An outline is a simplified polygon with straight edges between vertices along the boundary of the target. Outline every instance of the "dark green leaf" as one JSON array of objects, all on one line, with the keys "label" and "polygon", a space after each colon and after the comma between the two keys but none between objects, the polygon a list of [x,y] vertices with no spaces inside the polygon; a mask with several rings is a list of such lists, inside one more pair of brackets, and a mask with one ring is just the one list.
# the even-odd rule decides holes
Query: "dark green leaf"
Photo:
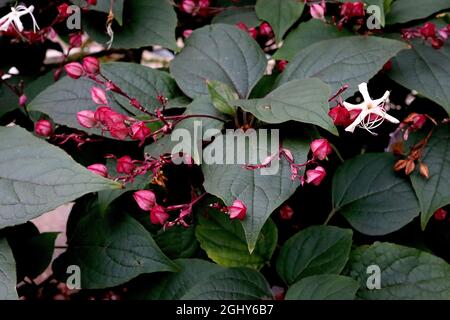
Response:
[{"label": "dark green leaf", "polygon": [[226,24],[235,25],[239,23],[245,23],[248,28],[256,27],[261,23],[255,12],[254,8],[238,8],[232,7],[223,11],[217,15],[213,18],[212,23],[219,23]]},{"label": "dark green leaf", "polygon": [[333,179],[333,205],[335,210],[339,210],[354,228],[360,232],[369,235],[384,235],[398,230],[413,220],[419,213],[418,201],[408,180],[400,177],[393,170],[395,159],[392,154],[384,153],[362,155],[347,161],[338,169]]},{"label": "dark green leaf", "polygon": [[199,241],[202,248],[207,253],[209,258],[218,264],[227,267],[246,267],[259,269],[270,260],[277,243],[278,233],[275,224],[269,219],[265,224],[260,233],[255,249],[252,254],[249,253],[242,225],[237,221],[231,221],[227,215],[222,212],[213,209],[209,209],[203,214],[199,215],[199,219],[196,229],[196,236]]},{"label": "dark green leaf", "polygon": [[16,290],[16,285],[17,281],[16,276],[16,268],[14,258],[10,248],[6,239],[4,238],[0,238],[0,300],[17,300],[18,296]]},{"label": "dark green leaf", "polygon": [[333,93],[344,85],[349,85],[351,90],[347,90],[347,96],[351,95],[354,88],[363,82],[367,82],[381,70],[384,64],[402,50],[407,48],[406,44],[399,41],[376,37],[350,36],[341,38],[322,41],[309,46],[299,52],[289,64],[283,73],[280,80],[280,85],[294,79],[303,79],[316,77],[330,85]]},{"label": "dark green leaf", "polygon": [[241,98],[247,98],[254,86],[263,75],[267,64],[266,58],[259,46],[248,34],[234,26],[222,24],[214,24],[197,30],[187,39],[185,48],[171,63],[171,72],[184,93],[193,98],[208,94],[206,80],[217,80],[233,88]]},{"label": "dark green leaf", "polygon": [[244,100],[238,100],[234,104],[251,113],[260,120],[269,123],[282,123],[292,120],[317,125],[337,135],[337,130],[328,114],[329,108],[328,100],[331,95],[330,87],[318,79],[306,79],[302,80],[294,80],[284,84],[273,91],[264,98],[260,99]]},{"label": "dark green leaf", "polygon": [[199,249],[199,245],[195,236],[195,229],[193,226],[187,229],[181,226],[176,226],[162,232],[155,236],[155,240],[158,245],[161,249],[169,258],[174,259],[189,258],[193,256],[197,251]]},{"label": "dark green leaf", "polygon": [[358,282],[348,277],[337,275],[316,275],[301,279],[300,281],[292,285],[288,290],[286,294],[286,300],[353,300],[359,287]]},{"label": "dark green leaf", "polygon": [[[97,4],[95,5],[88,5],[86,0],[72,0],[73,3],[81,7],[84,7],[89,6],[89,10],[92,10],[101,12],[109,14],[111,4],[111,0],[97,0]],[[113,9],[114,17],[121,26],[123,22],[123,12],[124,0],[114,0],[113,4]]]},{"label": "dark green leaf", "polygon": [[412,40],[412,50],[402,51],[393,61],[393,68],[389,75],[394,80],[400,84],[412,90],[416,90],[421,94],[439,104],[450,114],[450,63],[445,63],[450,61],[450,45],[446,45],[438,50],[434,49],[430,46],[423,43],[422,40]]},{"label": "dark green leaf", "polygon": [[303,12],[304,8],[304,3],[299,1],[293,0],[258,0],[255,9],[257,14],[259,18],[268,22],[272,27],[274,31],[276,38],[277,43],[281,42],[282,39],[287,30],[300,18]]},{"label": "dark green leaf", "polygon": [[32,219],[61,205],[74,200],[87,193],[110,189],[118,189],[122,185],[96,175],[77,163],[63,151],[41,139],[37,138],[22,128],[15,126],[10,128],[0,127],[0,176],[0,228],[20,224]]},{"label": "dark green leaf", "polygon": [[426,18],[440,11],[450,8],[450,2],[447,0],[423,0],[419,1],[403,0],[396,0],[392,5],[391,10],[387,16],[387,24],[405,23],[410,21],[415,20]]},{"label": "dark green leaf", "polygon": [[232,101],[238,99],[238,94],[232,89],[228,86],[218,81],[211,80],[213,81],[207,81],[208,89],[211,99],[212,103],[219,111],[228,115],[234,116],[236,114],[236,110],[232,105]]},{"label": "dark green leaf", "polygon": [[[388,243],[381,243],[377,242],[371,246],[363,246],[352,251],[348,264],[346,268],[346,273],[355,279],[360,282],[361,287],[356,296],[361,299],[378,300],[378,299],[387,300],[437,299],[450,300],[450,265],[445,261],[428,253],[415,249]],[[381,272],[380,277],[380,281],[381,289],[367,289],[367,283],[371,283],[369,276],[376,276],[376,274],[366,272],[371,265],[375,265],[379,267]]]},{"label": "dark green leaf", "polygon": [[342,229],[331,226],[313,226],[301,231],[288,240],[283,246],[278,257],[276,267],[279,275],[289,286],[303,278],[314,275],[323,274],[339,274],[346,264],[352,243],[352,231],[348,229]]}]

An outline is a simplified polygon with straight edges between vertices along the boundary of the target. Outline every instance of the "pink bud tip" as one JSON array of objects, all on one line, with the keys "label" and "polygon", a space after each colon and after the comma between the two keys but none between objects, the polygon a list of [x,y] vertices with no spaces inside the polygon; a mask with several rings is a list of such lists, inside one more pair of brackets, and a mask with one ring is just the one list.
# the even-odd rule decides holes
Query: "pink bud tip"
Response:
[{"label": "pink bud tip", "polygon": [[328,140],[324,139],[317,139],[311,142],[311,148],[314,158],[315,158],[319,160],[323,160],[327,158],[328,155],[332,153],[333,150]]},{"label": "pink bud tip", "polygon": [[282,220],[290,220],[292,217],[294,213],[294,211],[290,206],[286,205],[284,205],[280,210],[280,216]]},{"label": "pink bud tip", "polygon": [[19,98],[19,104],[21,107],[25,107],[28,99],[26,95],[24,94],[22,94]]},{"label": "pink bud tip", "polygon": [[74,63],[69,63],[64,66],[64,68],[68,76],[74,79],[78,79],[82,76],[84,75],[84,71],[83,67],[80,63],[76,62],[72,62]]},{"label": "pink bud tip", "polygon": [[152,224],[159,224],[164,225],[168,219],[169,218],[169,214],[165,211],[164,207],[163,207],[159,205],[155,205],[151,210],[150,213],[150,219]]},{"label": "pink bud tip", "polygon": [[100,105],[104,105],[108,104],[108,101],[106,96],[106,92],[102,89],[97,87],[93,87],[91,90],[91,95],[93,102]]},{"label": "pink bud tip", "polygon": [[188,38],[192,35],[193,31],[192,29],[187,29],[183,31],[183,36],[184,38]]},{"label": "pink bud tip", "polygon": [[95,112],[91,110],[83,110],[77,113],[77,117],[78,123],[82,126],[86,128],[92,128],[96,126],[97,125],[97,121],[95,116]]},{"label": "pink bud tip", "polygon": [[155,205],[156,203],[156,198],[155,194],[151,191],[147,190],[139,190],[141,191],[136,191],[133,196],[138,205],[142,210],[147,211],[151,210]]},{"label": "pink bud tip", "polygon": [[265,22],[260,25],[259,30],[261,35],[267,37],[273,37],[273,31],[271,27],[268,23]]},{"label": "pink bud tip", "polygon": [[442,221],[446,219],[448,212],[442,208],[438,209],[434,214],[434,216],[435,220]]},{"label": "pink bud tip", "polygon": [[189,14],[193,13],[195,9],[196,5],[194,1],[192,0],[183,0],[181,4],[181,10]]},{"label": "pink bud tip", "polygon": [[50,121],[46,120],[40,120],[35,123],[35,125],[34,132],[38,135],[44,137],[50,137],[53,131],[52,124]]},{"label": "pink bud tip", "polygon": [[107,177],[108,175],[108,170],[106,166],[102,164],[94,164],[89,166],[86,168],[95,174],[96,174],[103,177]]},{"label": "pink bud tip", "polygon": [[90,74],[95,75],[99,73],[100,68],[100,64],[98,59],[94,57],[87,57],[83,59],[83,67],[86,72]]},{"label": "pink bud tip", "polygon": [[228,211],[230,218],[234,220],[235,219],[241,220],[241,221],[245,219],[247,211],[246,205],[241,201],[239,200],[235,200],[232,205],[233,206],[228,207]]},{"label": "pink bud tip", "polygon": [[319,4],[312,4],[310,8],[310,12],[311,16],[315,19],[321,20],[325,20],[325,8],[323,7]]}]

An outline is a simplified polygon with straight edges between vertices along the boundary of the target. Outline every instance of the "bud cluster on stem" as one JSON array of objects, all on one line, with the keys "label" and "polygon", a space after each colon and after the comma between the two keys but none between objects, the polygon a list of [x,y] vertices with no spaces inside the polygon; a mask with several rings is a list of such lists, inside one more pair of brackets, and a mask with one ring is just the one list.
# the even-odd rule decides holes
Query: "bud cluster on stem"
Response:
[{"label": "bud cluster on stem", "polygon": [[409,40],[416,38],[420,38],[430,44],[434,49],[438,49],[442,48],[445,42],[449,39],[450,33],[450,24],[440,29],[438,29],[436,25],[431,22],[427,22],[422,26],[414,28],[406,29],[402,30],[402,37]]}]

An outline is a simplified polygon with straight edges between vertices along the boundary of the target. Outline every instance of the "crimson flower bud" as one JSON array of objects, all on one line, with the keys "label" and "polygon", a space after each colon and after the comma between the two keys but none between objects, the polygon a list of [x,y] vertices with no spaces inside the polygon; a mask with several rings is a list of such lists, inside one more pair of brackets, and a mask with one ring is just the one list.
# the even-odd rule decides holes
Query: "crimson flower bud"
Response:
[{"label": "crimson flower bud", "polygon": [[259,30],[261,35],[267,37],[273,37],[273,31],[271,27],[268,23],[265,22],[260,25]]},{"label": "crimson flower bud", "polygon": [[82,126],[86,128],[92,128],[96,126],[97,125],[97,121],[95,116],[95,112],[91,110],[83,110],[77,113],[77,117],[78,123]]},{"label": "crimson flower bud", "polygon": [[129,174],[131,174],[135,168],[135,166],[130,156],[124,156],[118,159],[117,158],[117,162],[116,169],[118,173]]},{"label": "crimson flower bud", "polygon": [[239,200],[235,200],[232,205],[233,206],[228,207],[228,211],[230,218],[234,220],[235,219],[241,220],[241,221],[245,219],[247,211],[246,205],[241,201]]},{"label": "crimson flower bud", "polygon": [[288,63],[289,62],[285,60],[282,60],[278,61],[277,65],[276,65],[279,72],[283,72],[285,69]]},{"label": "crimson flower bud", "polygon": [[443,40],[436,38],[435,38],[431,40],[431,44],[434,49],[438,49],[442,48],[442,47],[444,44]]},{"label": "crimson flower bud", "polygon": [[425,39],[430,38],[434,38],[436,34],[436,25],[430,22],[426,22],[420,29],[420,32],[421,34]]},{"label": "crimson flower bud", "polygon": [[151,129],[147,127],[145,123],[141,121],[132,124],[131,129],[131,138],[134,140],[140,140],[142,145],[151,134]]},{"label": "crimson flower bud", "polygon": [[91,92],[91,96],[94,103],[103,105],[108,104],[108,99],[107,101],[106,93],[103,89],[96,87],[92,87]]},{"label": "crimson flower bud", "polygon": [[198,0],[198,4],[199,8],[204,9],[204,8],[208,8],[210,5],[210,1],[208,0]]},{"label": "crimson flower bud", "polygon": [[24,94],[22,94],[19,98],[19,104],[21,107],[25,107],[26,104],[28,99],[26,95]]},{"label": "crimson flower bud", "polygon": [[344,17],[351,18],[353,13],[353,3],[349,2],[346,2],[342,4],[341,8],[340,15]]},{"label": "crimson flower bud", "polygon": [[332,153],[333,150],[330,144],[327,139],[317,139],[311,142],[311,148],[314,158],[315,158],[319,160],[323,160],[327,158],[328,155]]},{"label": "crimson flower bud", "polygon": [[87,169],[94,173],[98,175],[106,178],[108,175],[108,170],[106,166],[102,164],[95,164],[88,166]]},{"label": "crimson flower bud", "polygon": [[290,220],[292,217],[294,213],[294,211],[290,206],[286,205],[284,205],[280,210],[280,216],[282,220]]},{"label": "crimson flower bud", "polygon": [[38,135],[44,137],[48,137],[52,135],[53,130],[51,122],[47,120],[40,120],[35,123],[34,132]]},{"label": "crimson flower bud", "polygon": [[255,39],[258,37],[259,33],[257,29],[255,28],[251,28],[247,30],[249,31],[248,32],[251,37]]},{"label": "crimson flower bud", "polygon": [[355,17],[361,17],[365,15],[364,3],[360,2],[354,2],[353,4],[352,15]]},{"label": "crimson flower bud", "polygon": [[142,210],[147,211],[151,210],[155,205],[156,203],[156,197],[154,193],[152,191],[148,190],[139,190],[141,191],[136,191],[133,196],[138,205]]},{"label": "crimson flower bud", "polygon": [[306,183],[316,185],[314,186],[319,186],[322,181],[326,176],[326,172],[324,168],[320,166],[319,166],[314,169],[306,171]]},{"label": "crimson flower bud", "polygon": [[181,10],[189,14],[193,13],[195,9],[196,5],[194,1],[192,0],[183,0],[181,4]]},{"label": "crimson flower bud", "polygon": [[413,129],[418,130],[422,128],[426,122],[427,118],[425,115],[421,114],[415,114],[412,116],[411,123],[412,123],[411,126]]},{"label": "crimson flower bud", "polygon": [[85,57],[83,60],[83,67],[86,72],[90,74],[95,75],[99,73],[100,68],[100,64],[98,59],[94,57]]},{"label": "crimson flower bud", "polygon": [[350,124],[350,114],[348,110],[344,107],[340,105],[338,105],[330,110],[328,114],[332,119],[335,125],[340,126],[346,126]]},{"label": "crimson flower bud", "polygon": [[82,76],[84,75],[84,71],[83,67],[80,63],[76,62],[72,62],[65,65],[64,68],[68,76],[74,79],[78,79]]},{"label": "crimson flower bud", "polygon": [[168,219],[169,218],[169,214],[165,211],[164,207],[163,207],[159,205],[155,205],[151,210],[150,213],[150,219],[152,224],[159,224],[164,225]]},{"label": "crimson flower bud", "polygon": [[93,6],[97,5],[97,0],[87,0],[88,4],[92,6]]},{"label": "crimson flower bud", "polygon": [[442,208],[438,209],[434,214],[434,218],[439,221],[442,221],[446,219],[448,212]]},{"label": "crimson flower bud", "polygon": [[59,17],[63,18],[67,18],[69,15],[68,11],[69,5],[67,3],[63,3],[57,7]]}]

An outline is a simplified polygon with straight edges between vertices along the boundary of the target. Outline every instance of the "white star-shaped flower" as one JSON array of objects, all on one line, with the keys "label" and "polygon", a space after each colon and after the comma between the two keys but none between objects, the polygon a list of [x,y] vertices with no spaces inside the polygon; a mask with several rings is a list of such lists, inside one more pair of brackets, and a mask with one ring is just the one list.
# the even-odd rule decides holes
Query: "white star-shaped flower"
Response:
[{"label": "white star-shaped flower", "polygon": [[36,32],[36,29],[40,30],[38,25],[33,14],[34,6],[27,7],[23,5],[19,5],[15,7],[11,7],[11,12],[0,19],[0,31],[7,31],[11,24],[19,32],[21,32],[25,29],[21,21],[21,17],[29,14],[31,16],[33,23],[33,31]]},{"label": "white star-shaped flower", "polygon": [[361,83],[358,87],[360,92],[363,96],[364,102],[356,105],[344,102],[344,106],[348,111],[357,110],[362,110],[358,116],[351,125],[348,126],[345,130],[349,132],[353,132],[358,126],[364,129],[373,134],[374,134],[371,130],[379,126],[386,120],[393,123],[399,123],[400,121],[386,113],[384,106],[390,94],[389,90],[380,98],[373,101],[369,94],[367,83]]}]

